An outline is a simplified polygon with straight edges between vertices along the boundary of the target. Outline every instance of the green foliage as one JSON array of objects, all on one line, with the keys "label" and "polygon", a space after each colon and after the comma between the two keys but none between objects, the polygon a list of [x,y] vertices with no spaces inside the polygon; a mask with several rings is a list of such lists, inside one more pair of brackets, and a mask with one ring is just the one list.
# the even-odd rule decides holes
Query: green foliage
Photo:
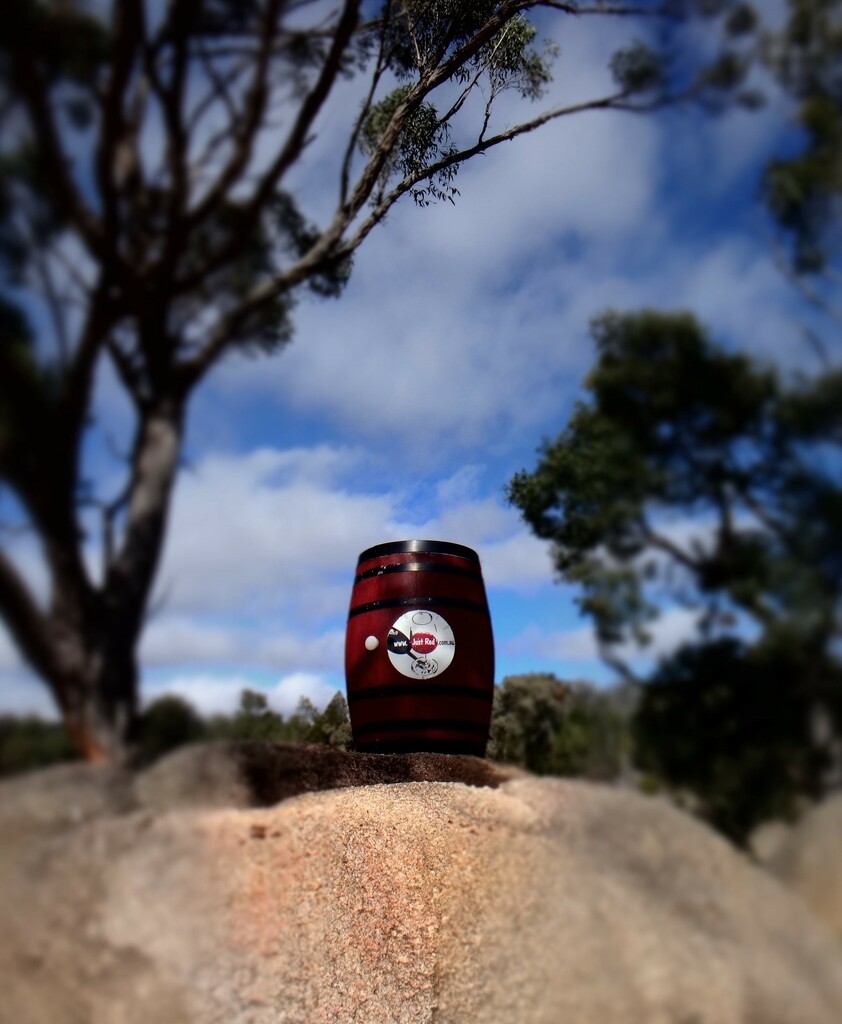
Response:
[{"label": "green foliage", "polygon": [[384,14],[390,16],[387,28],[387,52],[390,66],[398,75],[407,77],[423,70],[431,64],[440,62],[442,58],[467,41],[494,12],[497,5],[496,0],[471,0],[464,2],[453,0],[406,0],[401,4],[384,5]]},{"label": "green foliage", "polygon": [[[269,278],[278,271],[280,259],[295,259],[305,254],[319,238],[320,230],[302,215],[294,199],[288,192],[280,190],[266,203],[256,227],[251,226],[248,204],[228,200],[193,234],[183,256],[182,264],[185,274],[198,272],[206,259],[208,252],[221,247],[232,237],[242,236],[248,239],[235,257],[214,273],[206,275],[197,287],[198,295],[183,304],[186,315],[200,303],[212,304],[220,310],[233,309],[247,297],[257,281]],[[232,334],[232,344],[247,354],[273,354],[291,341],[293,334],[292,312],[295,306],[295,296],[286,292],[258,308],[240,320]],[[324,261],[317,272],[308,278],[306,287],[321,297],[338,298],[350,276],[351,257]]]},{"label": "green foliage", "polygon": [[229,36],[247,32],[257,21],[261,5],[258,0],[205,0],[201,5],[200,20],[199,24],[202,31],[209,35]]},{"label": "green foliage", "polygon": [[[514,89],[522,96],[530,100],[537,100],[543,95],[546,87],[552,80],[548,62],[558,53],[553,47],[548,47],[543,55],[531,46],[537,34],[535,28],[521,16],[506,24],[506,28],[480,51],[478,63],[487,62],[490,83],[493,90],[498,93],[505,89]],[[463,72],[463,77],[467,81],[467,72]]]},{"label": "green foliage", "polygon": [[239,709],[232,716],[216,715],[205,721],[181,698],[168,696],[160,698],[149,707],[142,717],[140,732],[140,761],[145,763],[183,744],[200,740],[212,740],[315,743],[344,748],[350,738],[349,716],[344,696],[338,691],[322,712],[307,698],[301,699],[295,713],[286,718],[270,708],[266,694],[245,688],[241,693]]},{"label": "green foliage", "polygon": [[[428,168],[443,161],[447,164],[410,189],[416,204],[424,207],[435,201],[453,201],[459,192],[453,184],[459,162],[449,162],[458,152],[450,143],[451,121],[476,83],[484,82],[489,105],[502,91],[513,90],[528,101],[540,98],[551,79],[550,63],[558,51],[551,45],[541,54],[532,46],[537,31],[520,13],[489,32],[499,4],[483,0],[467,3],[450,0],[408,0],[385,7],[384,50],[386,65],[404,82],[368,109],[358,138],[361,151],[369,157],[385,144],[389,154],[381,175],[383,186],[393,176],[414,180]],[[416,94],[420,79],[454,55],[480,32],[487,32],[488,40],[455,66],[450,77],[467,92],[445,114]],[[373,201],[378,203],[381,193],[374,194]],[[394,137],[397,143],[392,147],[388,141]]]},{"label": "green foliage", "polygon": [[729,91],[733,90],[745,80],[750,67],[750,62],[740,53],[733,51],[725,51],[710,65],[706,68],[700,80],[706,86],[716,90]]},{"label": "green foliage", "polygon": [[35,716],[20,718],[4,714],[0,719],[0,776],[6,776],[49,766],[53,764],[72,761],[77,757],[62,725],[54,722],[46,722]]},{"label": "green foliage", "polygon": [[[717,348],[692,316],[647,312],[631,315],[608,314],[593,323],[599,361],[586,382],[593,401],[578,404],[569,424],[555,442],[544,445],[537,469],[516,475],[507,492],[538,536],[552,541],[558,571],[583,587],[583,610],[593,616],[602,640],[617,644],[629,630],[639,637],[654,608],[644,597],[645,585],[658,580],[667,585],[676,564],[692,573],[702,603],[715,607],[723,595],[766,625],[780,618],[791,622],[805,606],[822,611],[814,629],[832,633],[839,583],[832,573],[841,552],[831,516],[841,495],[837,483],[820,471],[808,452],[811,442],[831,442],[839,420],[829,396],[837,394],[838,374],[786,391],[772,371],[754,364],[748,357]],[[715,521],[708,546],[676,544],[652,517],[667,512]]]},{"label": "green foliage", "polygon": [[[734,639],[724,639],[701,647],[686,647],[662,664],[644,689],[634,725],[636,763],[651,778],[666,779],[669,788],[691,790],[700,803],[701,813],[714,825],[737,842],[744,842],[754,828],[766,819],[794,817],[802,798],[820,795],[824,775],[830,766],[830,752],[815,744],[815,689],[804,685],[814,668],[800,645],[762,644],[752,649]],[[833,704],[825,711],[834,717],[836,731],[842,726],[842,672],[825,665],[823,688]]]},{"label": "green foliage", "polygon": [[491,727],[490,756],[504,762],[517,764],[539,774],[548,771],[555,734],[563,719],[566,688],[554,675],[534,673],[518,676],[505,677],[500,686],[495,688]]},{"label": "green foliage", "polygon": [[85,9],[87,5],[81,2],[51,3],[38,0],[16,0],[4,14],[3,34],[0,40],[0,54],[15,51],[36,56],[47,74],[55,80],[64,79],[88,85],[93,84],[109,52],[109,35],[102,22]]},{"label": "green foliage", "polygon": [[798,274],[819,273],[839,254],[834,222],[842,195],[842,77],[838,71],[842,62],[842,0],[788,0],[789,18],[783,31],[766,40],[766,62],[781,84],[799,104],[797,119],[803,131],[803,144],[794,156],[770,160],[764,180],[764,195],[768,208],[791,241],[793,267]]},{"label": "green foliage", "polygon": [[622,688],[611,690],[598,690],[586,684],[578,683],[570,687],[565,705],[565,716],[554,737],[553,750],[549,762],[549,774],[583,778],[594,781],[611,782],[621,777],[629,764],[631,752],[630,729],[630,708],[626,706],[626,695]]},{"label": "green foliage", "polygon": [[[429,103],[423,103],[407,114],[391,159],[390,170],[399,172],[403,176],[411,176],[425,167],[447,138],[448,128],[446,123],[440,122],[435,107]],[[376,150],[389,129],[396,114],[406,103],[412,91],[412,86],[403,85],[396,88],[370,110],[362,129],[360,147],[365,154],[370,155]]]},{"label": "green foliage", "polygon": [[751,5],[746,3],[740,3],[727,14],[724,25],[727,34],[733,37],[737,37],[754,31],[758,27],[759,21],[757,13]]},{"label": "green foliage", "polygon": [[[351,739],[350,720],[345,696],[338,691],[322,711],[306,698],[302,698],[295,713],[287,718],[271,710],[265,693],[246,689],[241,693],[239,710],[232,716],[217,715],[205,720],[188,701],[176,695],[164,695],[151,702],[139,717],[136,729],[133,764],[143,769],[170,752],[192,743],[214,740],[311,743],[346,749]],[[49,766],[55,763],[75,760],[77,756],[61,723],[43,721],[34,715],[21,718],[5,715],[0,717],[0,777]]]},{"label": "green foliage", "polygon": [[[842,672],[838,659],[842,629],[842,428],[842,370],[787,388],[773,371],[716,346],[692,316],[649,312],[625,315],[607,314],[593,323],[599,360],[586,382],[589,399],[580,403],[557,441],[545,444],[536,470],[515,476],[508,493],[536,534],[552,542],[555,562],[563,578],[581,587],[580,607],[593,621],[602,652],[611,663],[628,673],[617,652],[621,643],[648,641],[648,624],[670,600],[697,611],[700,641],[662,664],[644,691],[636,737],[638,763],[653,779],[694,790],[707,817],[738,840],[763,816],[792,809],[798,796],[819,794],[838,758],[842,723]],[[754,620],[760,638],[751,647],[716,637],[719,625],[735,621],[735,612]],[[681,516],[692,529],[675,532],[670,523]],[[696,523],[705,539],[688,537]],[[823,722],[824,738],[814,730],[816,720]]]},{"label": "green foliage", "polygon": [[300,739],[303,731],[297,721],[286,722],[281,714],[270,710],[266,694],[244,688],[241,694],[239,709],[231,720],[218,717],[211,722],[211,731],[216,737],[234,740],[261,741],[284,741]]},{"label": "green foliage", "polygon": [[[391,18],[388,24],[386,50],[389,66],[400,78],[412,78],[445,61],[487,25],[499,7],[497,0],[406,0],[390,6]],[[456,80],[462,83],[483,72],[488,72],[491,85],[495,88],[515,88],[524,98],[537,99],[550,79],[548,59],[531,48],[536,32],[521,14],[490,35],[488,42],[454,73]]]},{"label": "green foliage", "polygon": [[[294,258],[304,256],[318,240],[320,233],[319,228],[302,215],[293,196],[288,192],[281,189],[267,205],[268,220],[276,232],[274,244],[282,247],[286,254]],[[350,256],[325,262],[307,282],[307,286],[318,296],[335,298],[339,296],[350,277],[352,261]]]},{"label": "green foliage", "polygon": [[615,53],[610,62],[610,69],[615,80],[625,93],[632,94],[649,91],[662,85],[664,81],[664,72],[661,56],[640,41]]},{"label": "green foliage", "polygon": [[[370,157],[384,144],[391,150],[380,175],[383,189],[395,173],[407,181],[426,177],[425,182],[410,189],[416,205],[427,206],[434,201],[447,200],[453,203],[458,191],[453,184],[458,171],[458,162],[442,167],[432,175],[425,176],[423,172],[439,160],[453,155],[457,151],[451,146],[446,145],[450,130],[448,121],[439,117],[435,108],[431,103],[411,104],[412,87],[403,84],[394,90],[378,103],[372,105],[363,124],[360,139],[360,150]],[[382,199],[382,191],[373,194],[371,201],[375,204]],[[391,145],[388,140],[396,130],[396,141]]]},{"label": "green foliage", "polygon": [[822,270],[828,257],[827,247],[828,227],[842,191],[842,113],[838,103],[829,97],[817,95],[805,100],[801,108],[800,119],[807,136],[807,142],[802,154],[787,160],[780,159],[771,161],[766,171],[764,185],[766,203],[779,224],[792,235],[794,242],[794,263],[798,273],[812,273]]},{"label": "green foliage", "polygon": [[338,691],[322,712],[308,698],[301,698],[295,713],[287,718],[270,709],[266,695],[260,691],[242,690],[239,711],[231,718],[217,716],[208,723],[209,736],[213,738],[236,740],[315,743],[344,748],[350,740],[350,721],[345,697]]},{"label": "green foliage", "polygon": [[488,756],[500,761],[518,765],[534,773],[579,777],[603,781],[614,781],[620,775],[629,755],[629,712],[625,694],[597,690],[584,683],[566,684],[546,672],[506,677],[495,690]]},{"label": "green foliage", "polygon": [[144,710],[139,719],[137,742],[138,749],[137,763],[142,764],[152,763],[165,754],[187,744],[200,741],[207,737],[207,727],[190,703],[175,695],[165,695],[156,699]]},{"label": "green foliage", "polygon": [[305,742],[323,744],[342,749],[347,749],[352,739],[349,711],[345,696],[338,690],[321,713],[314,708],[310,702],[306,702],[306,708],[300,705],[299,712],[307,710],[305,717],[310,718],[310,726],[304,737]]}]

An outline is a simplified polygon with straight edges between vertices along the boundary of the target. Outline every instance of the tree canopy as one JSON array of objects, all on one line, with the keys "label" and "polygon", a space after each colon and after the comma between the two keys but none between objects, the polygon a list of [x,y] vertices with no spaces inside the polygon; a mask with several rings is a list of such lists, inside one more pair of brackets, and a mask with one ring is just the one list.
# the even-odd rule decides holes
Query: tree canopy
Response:
[{"label": "tree canopy", "polygon": [[602,656],[625,678],[636,677],[632,660],[645,650],[663,612],[679,610],[694,626],[678,649],[660,658],[643,686],[633,728],[638,767],[686,794],[716,825],[741,842],[763,818],[792,815],[800,804],[842,781],[842,576],[842,372],[832,358],[842,322],[839,300],[839,203],[842,161],[842,8],[838,0],[788,0],[781,27],[769,28],[747,4],[730,9],[725,22],[732,38],[747,41],[739,53],[723,54],[720,76],[742,78],[757,59],[793,102],[795,132],[783,153],[769,155],[759,189],[769,215],[773,254],[785,277],[825,319],[805,317],[803,332],[822,359],[822,373],[789,376],[736,350],[719,346],[692,314],[608,313],[593,323],[597,362],[586,382],[587,394],[556,441],[545,443],[536,470],[514,477],[508,494],[537,534],[551,541],[560,576],[581,586],[581,609],[593,622]]},{"label": "tree canopy", "polygon": [[842,371],[788,388],[774,370],[716,345],[692,315],[649,312],[605,315],[593,323],[598,362],[585,383],[592,400],[580,402],[558,440],[544,445],[537,469],[514,477],[508,494],[538,535],[553,542],[555,562],[562,576],[583,586],[582,609],[594,618],[600,642],[608,649],[630,639],[646,640],[646,625],[658,609],[650,595],[658,585],[680,602],[689,590],[690,606],[699,608],[701,621],[711,627],[735,610],[746,613],[765,630],[795,630],[805,643],[824,649],[839,632],[842,500],[836,450],[842,439]]},{"label": "tree canopy", "polygon": [[495,689],[488,755],[496,760],[518,765],[538,774],[580,777],[607,782],[616,780],[624,774],[629,762],[631,712],[636,702],[636,693],[629,687],[601,691],[584,682],[563,682],[550,673],[529,673],[505,677]]},{"label": "tree canopy", "polygon": [[[380,3],[344,0],[334,8],[317,0],[175,0],[169,4],[122,0],[109,5],[19,0],[6,13],[0,45],[0,331],[0,481],[12,496],[12,528],[32,528],[41,544],[49,595],[42,601],[5,549],[0,550],[0,610],[26,662],[48,682],[78,749],[89,758],[122,756],[137,716],[136,651],[159,563],[190,398],[214,367],[231,353],[275,353],[291,340],[294,304],[304,288],[326,297],[339,295],[350,272],[352,255],[398,200],[408,195],[420,206],[457,198],[456,175],[467,160],[557,119],[595,110],[643,110],[723,85],[689,60],[678,82],[634,35],[635,18],[673,20],[710,5],[566,3],[559,0],[386,0]],[[538,21],[585,17],[619,20],[630,28],[628,44],[613,59],[614,85],[603,94],[503,121],[496,113],[500,97],[539,102],[550,79],[553,49],[539,45]],[[87,465],[96,387],[106,367],[116,377],[135,418],[121,479],[105,493]],[[316,222],[301,209],[293,183],[337,91],[352,85],[360,102],[330,146],[336,204]]]},{"label": "tree canopy", "polygon": [[754,777],[777,758],[782,766],[768,778],[770,797],[752,802],[755,814],[777,802],[790,807],[797,793],[817,794],[840,755],[842,692],[839,658],[842,615],[842,370],[793,383],[748,356],[721,348],[691,314],[607,313],[593,323],[598,361],[586,381],[587,399],[580,402],[558,439],[544,444],[536,469],[516,475],[508,493],[538,537],[549,540],[560,576],[581,586],[581,610],[593,620],[602,655],[624,676],[634,677],[630,656],[650,641],[654,621],[667,608],[685,609],[697,624],[684,649],[660,664],[643,693],[639,734],[648,750],[648,762],[677,784],[694,785],[711,797],[709,812],[735,834],[748,827],[748,812],[735,795],[714,794],[709,773],[726,772],[741,801],[753,801]]},{"label": "tree canopy", "polygon": [[840,255],[838,233],[834,226],[838,221],[842,176],[839,155],[842,144],[842,5],[839,0],[789,0],[787,20],[784,29],[766,41],[765,61],[781,84],[797,102],[797,121],[803,132],[802,144],[794,155],[773,159],[767,168],[764,184],[764,194],[768,207],[789,238],[793,268],[800,274],[820,274],[839,260]]}]

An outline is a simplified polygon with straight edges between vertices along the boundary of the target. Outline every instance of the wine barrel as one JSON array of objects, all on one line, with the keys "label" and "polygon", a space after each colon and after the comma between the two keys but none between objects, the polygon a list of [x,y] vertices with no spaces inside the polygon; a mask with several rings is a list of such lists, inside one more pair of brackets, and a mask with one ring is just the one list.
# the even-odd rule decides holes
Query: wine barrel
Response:
[{"label": "wine barrel", "polygon": [[490,616],[478,555],[470,548],[447,541],[413,540],[380,544],[360,554],[352,592],[346,636],[345,661],[348,700],[355,748],[372,752],[403,752],[422,751],[484,755],[489,733],[494,683],[494,651]]}]

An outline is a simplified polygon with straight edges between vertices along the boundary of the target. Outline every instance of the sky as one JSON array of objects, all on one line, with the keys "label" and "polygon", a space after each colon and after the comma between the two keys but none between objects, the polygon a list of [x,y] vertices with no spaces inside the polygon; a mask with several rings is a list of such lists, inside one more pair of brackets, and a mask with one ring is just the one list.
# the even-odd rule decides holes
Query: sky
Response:
[{"label": "sky", "polygon": [[[687,110],[654,117],[601,111],[574,117],[494,150],[459,171],[457,203],[419,209],[410,201],[401,202],[358,252],[350,282],[339,300],[303,298],[295,313],[295,340],[274,358],[231,358],[217,369],[190,409],[186,465],[177,483],[168,540],[140,653],[145,702],[165,692],[182,694],[204,713],[232,711],[245,687],[265,690],[273,708],[289,715],[303,695],[322,706],[343,683],[344,631],[357,557],[362,550],[387,539],[432,538],[467,544],[480,554],[495,634],[496,677],[536,670],[607,686],[613,675],[597,658],[590,625],[578,613],[575,589],[556,581],[547,546],[534,538],[505,501],[504,486],[516,471],[535,467],[537,446],[563,429],[594,358],[588,321],[605,309],[687,309],[697,314],[723,343],[797,369],[814,359],[797,326],[804,312],[772,260],[769,227],[757,198],[762,163],[792,142],[785,109],[774,99],[765,109],[713,117]],[[548,100],[573,100],[610,90],[608,59],[615,46],[636,33],[626,24],[567,19],[557,37],[562,50]],[[328,109],[295,184],[304,208],[317,219],[336,191],[329,171],[331,147],[359,101],[352,82]],[[47,690],[22,664],[0,626],[0,711],[53,713]],[[660,617],[647,658],[667,653],[692,632],[692,616],[675,609]],[[12,554],[43,591],[33,540],[23,535]],[[121,418],[120,400],[106,375],[99,394],[99,416]]]}]

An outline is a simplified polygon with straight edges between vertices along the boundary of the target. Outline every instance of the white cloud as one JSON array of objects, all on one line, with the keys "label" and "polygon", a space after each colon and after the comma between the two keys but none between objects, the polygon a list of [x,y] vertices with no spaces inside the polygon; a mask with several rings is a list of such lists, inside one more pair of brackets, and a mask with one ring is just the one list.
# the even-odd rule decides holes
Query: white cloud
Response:
[{"label": "white cloud", "polygon": [[228,620],[224,626],[208,624],[200,618],[170,617],[163,616],[148,627],[140,644],[140,659],[146,667],[209,663],[238,664],[284,671],[296,669],[319,670],[337,670],[343,659],[344,632],[335,630],[323,633],[299,632],[281,632],[269,621],[258,622],[257,626],[240,627]]},{"label": "white cloud", "polygon": [[[344,655],[345,632],[343,628],[313,635],[299,633],[275,634],[271,633],[257,645],[257,658],[264,666],[277,670],[288,671],[296,669],[341,673]],[[350,591],[346,596],[346,603],[350,595]]]},{"label": "white cloud", "polygon": [[[298,339],[274,369],[263,363],[233,363],[218,385],[226,399],[256,394],[300,414],[321,416],[350,435],[417,467],[419,477],[445,473],[466,450],[471,463],[482,448],[491,454],[507,451],[523,437],[538,440],[555,414],[560,428],[559,395],[570,395],[594,356],[587,328],[592,317],[610,307],[628,310],[644,307],[693,310],[720,337],[759,353],[787,359],[801,345],[795,325],[797,298],[783,283],[762,237],[737,237],[737,231],[703,243],[668,217],[668,209],[649,208],[659,189],[656,143],[641,141],[656,131],[654,124],[634,128],[636,144],[625,121],[607,119],[597,132],[619,148],[609,159],[587,139],[571,147],[576,160],[594,159],[594,166],[578,166],[573,177],[593,188],[592,196],[544,179],[571,161],[542,134],[541,151],[529,152],[534,140],[522,141],[474,188],[470,180],[455,210],[401,208],[360,254],[352,281],[340,304],[304,303],[298,312]],[[602,179],[605,167],[638,185],[610,189]],[[512,181],[520,182],[516,195],[504,196]]]},{"label": "white cloud", "polygon": [[165,618],[152,622],[147,628],[140,644],[140,657],[145,665],[175,664],[183,662],[230,661],[242,653],[242,647],[232,630],[225,628],[213,628],[182,618]]},{"label": "white cloud", "polygon": [[175,695],[187,700],[201,715],[232,714],[239,706],[240,695],[243,689],[257,689],[255,682],[246,675],[220,676],[208,674],[182,674],[163,680],[146,681],[142,689],[143,704],[148,705],[163,695]]},{"label": "white cloud", "polygon": [[448,492],[457,499],[454,505],[435,502],[440,514],[428,519],[411,514],[419,504],[397,489],[386,495],[365,492],[365,473],[357,474],[357,489],[341,482],[350,464],[364,465],[356,455],[319,448],[312,454],[300,449],[293,453],[264,449],[238,457],[209,455],[179,481],[159,589],[165,597],[163,613],[151,627],[143,650],[152,661],[172,656],[166,652],[181,651],[184,657],[232,657],[238,651],[229,631],[193,624],[188,619],[200,613],[245,617],[273,630],[276,637],[289,636],[292,622],[312,623],[345,614],[358,552],[382,540],[418,537],[453,539],[479,548],[492,584],[511,585],[547,578],[548,568],[544,546],[528,534],[514,510],[504,507],[501,498],[469,498],[469,477],[446,479],[438,495],[446,499]]},{"label": "white cloud", "polygon": [[[562,632],[547,632],[535,626],[528,628],[508,643],[509,649],[518,652],[525,652],[551,660],[568,661],[597,661],[599,656],[592,626],[585,626]],[[650,660],[668,656],[697,635],[698,612],[683,608],[671,608],[661,615],[647,627],[652,639],[643,648],[631,643],[617,648],[615,653],[624,660],[641,659]]]},{"label": "white cloud", "polygon": [[281,678],[268,688],[247,675],[185,674],[147,682],[143,691],[145,705],[164,695],[176,695],[186,699],[203,717],[218,714],[231,715],[239,708],[241,692],[246,689],[265,693],[270,708],[286,716],[293,713],[302,697],[308,698],[318,708],[324,708],[337,689],[322,676],[314,673],[297,672]]},{"label": "white cloud", "polygon": [[[143,636],[139,653],[146,678],[143,689],[147,700],[161,691],[162,681],[204,709],[225,711],[235,707],[240,690],[268,671],[284,676],[277,699],[288,702],[299,684],[320,699],[335,687],[324,680],[341,679],[346,618],[356,560],[361,550],[383,540],[419,537],[456,541],[474,547],[480,554],[486,585],[500,594],[523,592],[546,583],[552,574],[544,543],[533,538],[501,496],[485,496],[478,468],[466,467],[424,487],[420,499],[412,484],[383,494],[367,492],[371,461],[356,449],[322,446],[284,450],[263,448],[241,455],[207,454],[179,479],[158,590],[162,598]],[[0,670],[15,674],[22,669],[10,637],[0,628]],[[27,689],[22,697],[0,694],[0,707],[25,705],[34,691]],[[432,507],[435,516],[421,514]]]},{"label": "white cloud", "polygon": [[291,453],[265,449],[240,457],[211,455],[200,461],[193,472],[182,476],[176,491],[171,527],[160,579],[167,607],[180,612],[202,610],[269,614],[295,606],[297,616],[319,616],[340,610],[331,574],[352,570],[358,552],[369,543],[372,532],[390,519],[392,499],[374,494],[352,493],[326,482],[331,473],[339,476],[356,456],[341,450]]},{"label": "white cloud", "polygon": [[[585,365],[588,355],[587,318],[609,299],[599,252],[614,252],[652,218],[661,140],[655,121],[614,113],[599,112],[571,117],[466,164],[457,178],[461,193],[455,207],[416,208],[407,200],[393,210],[385,227],[376,229],[357,256],[354,276],[340,304],[304,301],[297,311],[298,339],[275,370],[262,361],[231,363],[216,384],[225,395],[257,393],[273,396],[279,406],[326,417],[366,441],[392,449],[399,445],[425,476],[451,468],[453,454],[470,446],[506,447],[517,430],[540,432],[540,416],[556,406],[559,374]],[[597,32],[564,18],[565,50],[546,107],[612,90],[606,67],[611,50],[628,34],[626,26],[605,22]],[[615,286],[609,298],[625,298],[625,269],[611,273]],[[501,111],[501,125],[525,114],[521,103]],[[567,260],[557,249],[572,237],[578,251]],[[336,183],[318,178],[332,199]],[[570,317],[561,307],[572,302]]]},{"label": "white cloud", "polygon": [[297,672],[283,678],[271,688],[268,694],[270,706],[279,711],[286,716],[294,712],[301,698],[308,698],[318,709],[323,709],[336,692],[336,686],[329,683],[320,675],[302,672]]}]

